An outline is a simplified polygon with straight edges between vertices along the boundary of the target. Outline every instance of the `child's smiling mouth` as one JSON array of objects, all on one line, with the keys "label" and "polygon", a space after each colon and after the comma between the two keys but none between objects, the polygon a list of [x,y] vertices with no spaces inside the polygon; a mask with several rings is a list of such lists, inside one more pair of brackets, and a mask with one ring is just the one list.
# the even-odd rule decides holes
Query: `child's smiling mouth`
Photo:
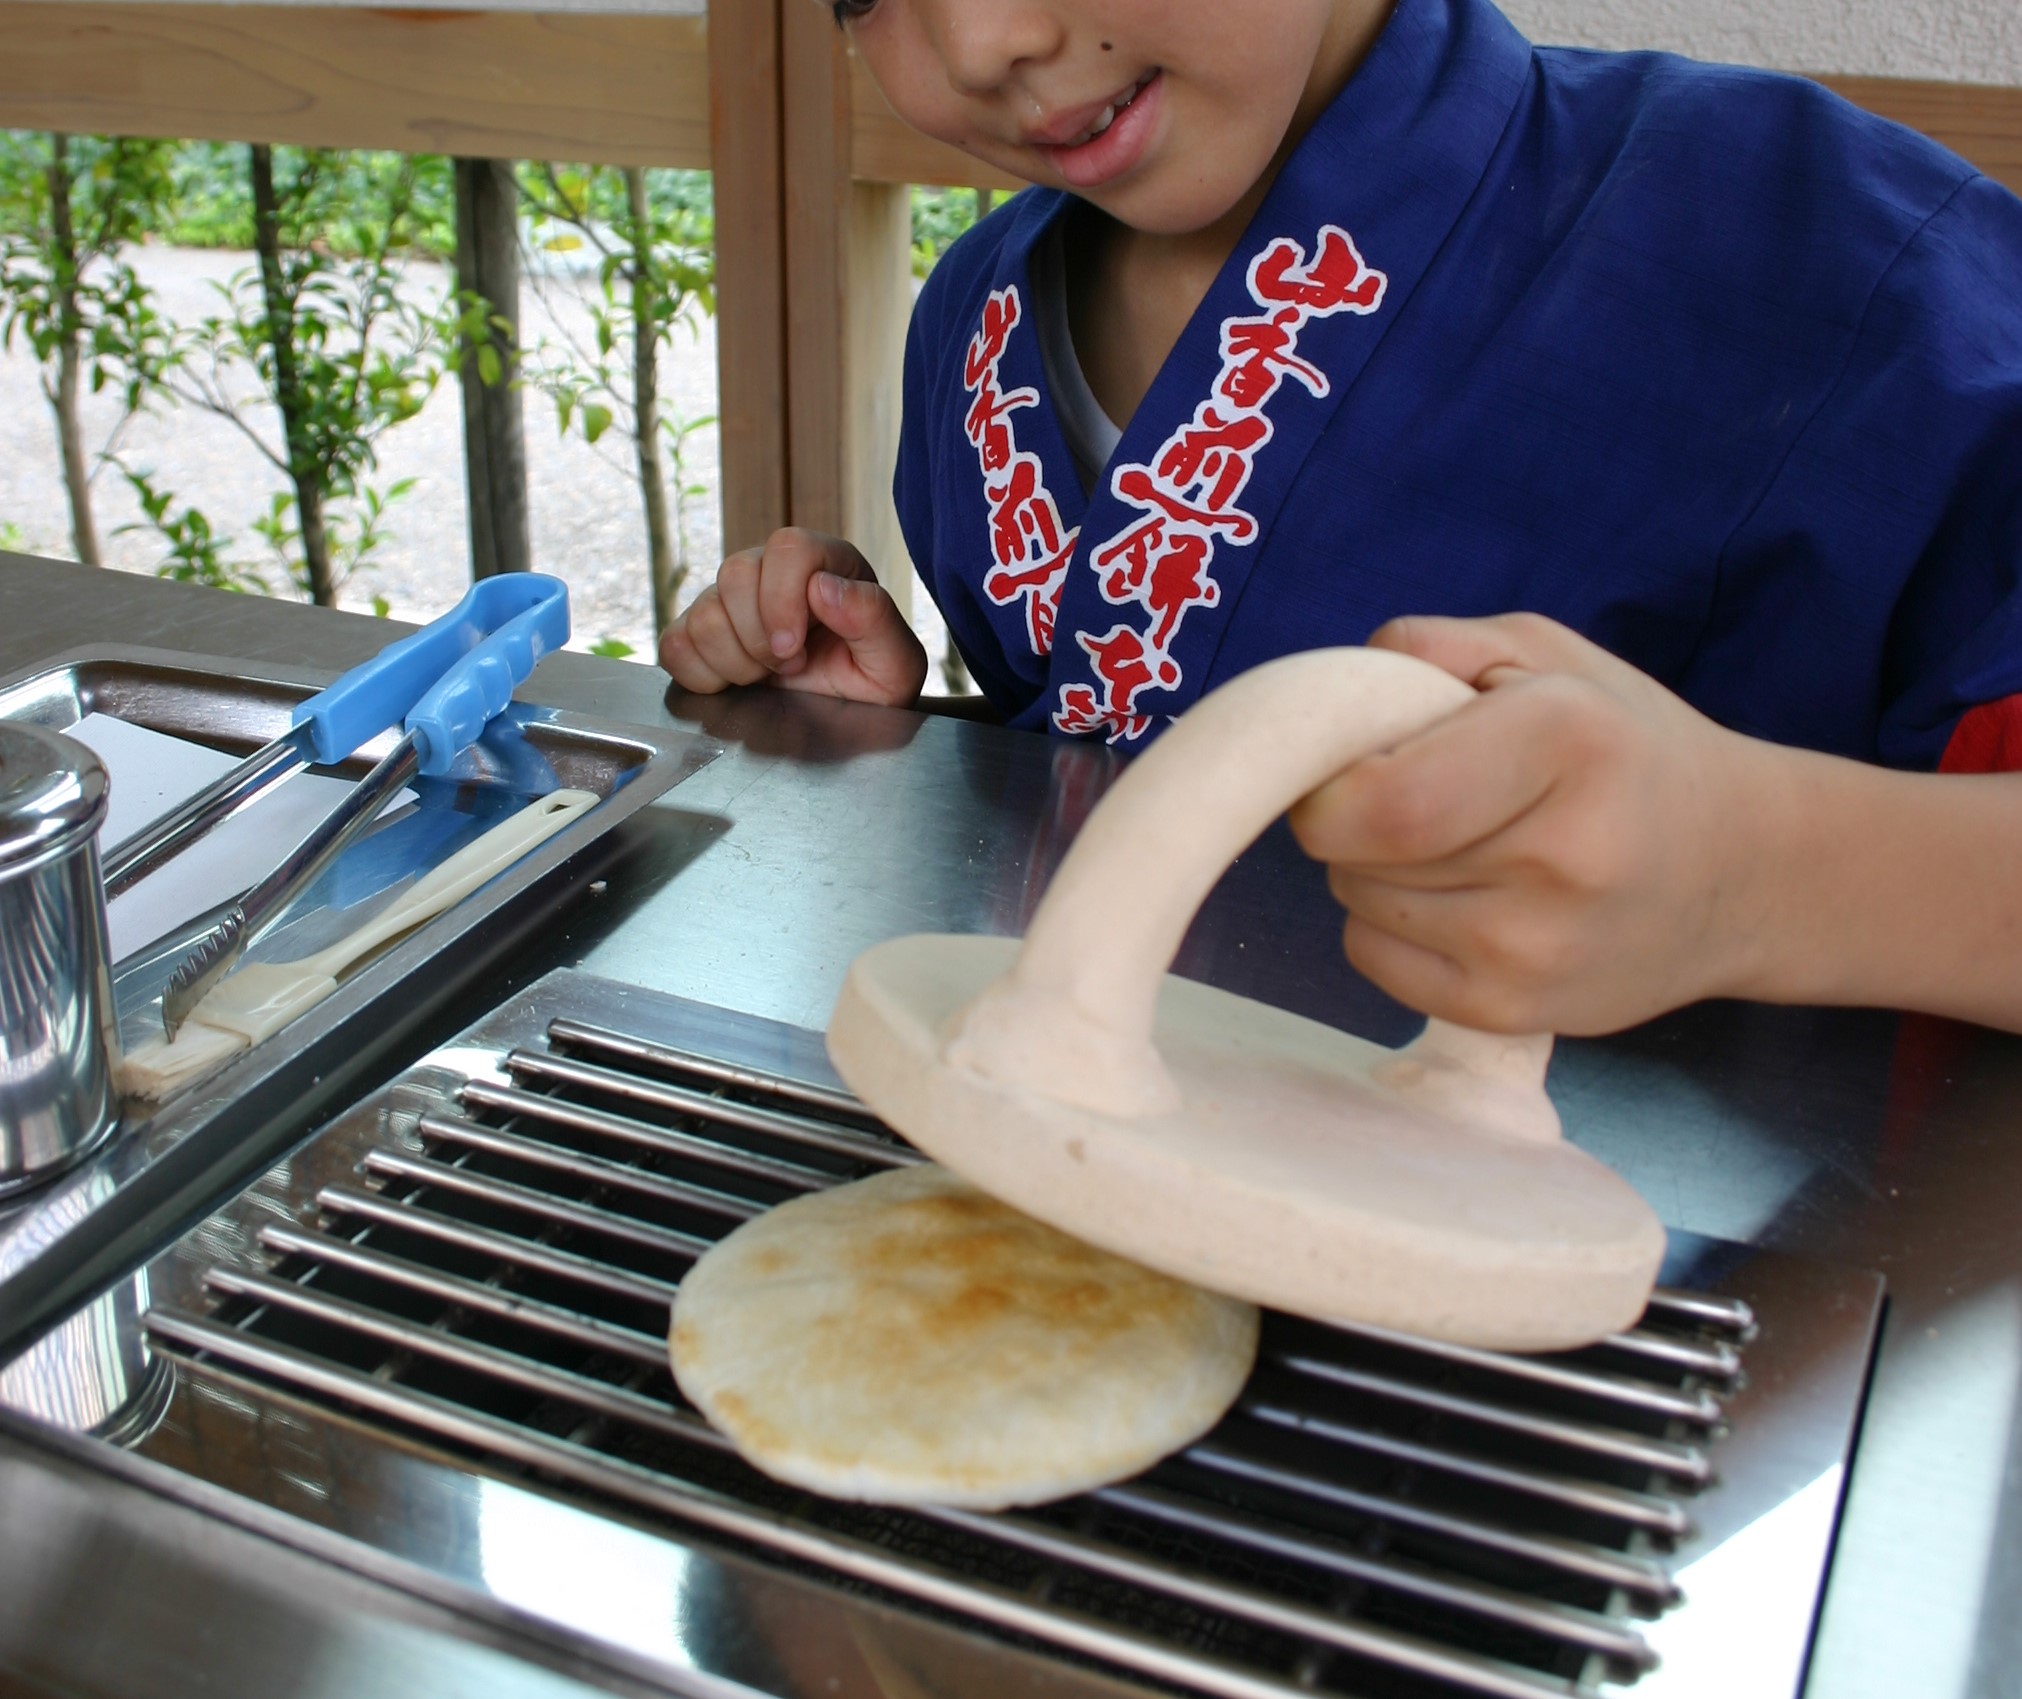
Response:
[{"label": "child's smiling mouth", "polygon": [[1071,186],[1093,188],[1126,172],[1139,162],[1148,144],[1162,82],[1162,68],[1157,66],[1099,107],[1066,113],[1027,137],[1027,144],[1041,154]]}]

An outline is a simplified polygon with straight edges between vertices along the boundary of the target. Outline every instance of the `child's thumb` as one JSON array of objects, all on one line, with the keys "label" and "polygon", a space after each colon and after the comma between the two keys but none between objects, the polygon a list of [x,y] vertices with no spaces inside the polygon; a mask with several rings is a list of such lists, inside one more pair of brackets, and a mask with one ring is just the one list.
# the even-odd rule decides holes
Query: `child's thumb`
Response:
[{"label": "child's thumb", "polygon": [[817,573],[810,581],[812,609],[823,625],[854,647],[863,642],[873,643],[890,634],[896,607],[876,580],[847,579],[827,571]]}]

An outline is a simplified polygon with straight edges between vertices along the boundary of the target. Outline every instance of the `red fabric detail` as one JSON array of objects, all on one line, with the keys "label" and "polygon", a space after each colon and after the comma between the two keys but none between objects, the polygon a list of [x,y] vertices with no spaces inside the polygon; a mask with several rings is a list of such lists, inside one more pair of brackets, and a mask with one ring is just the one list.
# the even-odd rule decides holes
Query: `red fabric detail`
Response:
[{"label": "red fabric detail", "polygon": [[2022,771],[2022,694],[1981,705],[1968,712],[1958,723],[1940,762],[1939,771],[1947,774]]}]

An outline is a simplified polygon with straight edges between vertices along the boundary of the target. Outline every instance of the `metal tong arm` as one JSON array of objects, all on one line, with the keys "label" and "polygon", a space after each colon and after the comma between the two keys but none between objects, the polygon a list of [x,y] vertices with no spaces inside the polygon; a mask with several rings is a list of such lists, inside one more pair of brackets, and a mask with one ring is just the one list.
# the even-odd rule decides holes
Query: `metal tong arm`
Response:
[{"label": "metal tong arm", "polygon": [[249,944],[328,864],[372,824],[387,801],[417,773],[420,753],[418,739],[409,733],[362,779],[349,789],[341,802],[264,878],[247,892],[238,905],[243,918],[239,944]]},{"label": "metal tong arm", "polygon": [[415,775],[420,759],[419,740],[409,733],[304,837],[272,871],[238,901],[195,945],[167,982],[162,999],[163,1030],[171,1040],[211,987],[236,964],[245,949],[315,878],[339,854],[371,825],[389,797]]},{"label": "metal tong arm", "polygon": [[223,821],[311,760],[311,731],[299,725],[251,755],[190,798],[123,841],[103,857],[103,881],[108,901],[197,841]]}]

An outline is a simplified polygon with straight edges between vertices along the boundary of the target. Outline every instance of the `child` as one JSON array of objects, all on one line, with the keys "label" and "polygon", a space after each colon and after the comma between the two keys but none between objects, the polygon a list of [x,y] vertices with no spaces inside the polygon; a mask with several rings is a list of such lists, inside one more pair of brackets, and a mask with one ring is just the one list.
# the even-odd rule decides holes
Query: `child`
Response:
[{"label": "child", "polygon": [[[2021,1030],[2022,542],[2022,205],[1956,158],[1799,80],[1643,56],[1533,49],[1487,0],[838,0],[855,47],[902,118],[1036,184],[952,248],[931,277],[912,319],[896,495],[911,555],[988,700],[1012,725],[1137,744],[1221,679],[1288,650],[1364,641],[1421,655],[1482,689],[1444,724],[1340,776],[1293,812],[1302,844],[1330,865],[1354,965],[1414,1007],[1483,1028],[1598,1033],[1708,995],[1908,1007]],[[663,664],[688,689],[760,682],[900,705],[918,698],[926,656],[849,544],[791,530],[735,558],[662,644]]]}]

